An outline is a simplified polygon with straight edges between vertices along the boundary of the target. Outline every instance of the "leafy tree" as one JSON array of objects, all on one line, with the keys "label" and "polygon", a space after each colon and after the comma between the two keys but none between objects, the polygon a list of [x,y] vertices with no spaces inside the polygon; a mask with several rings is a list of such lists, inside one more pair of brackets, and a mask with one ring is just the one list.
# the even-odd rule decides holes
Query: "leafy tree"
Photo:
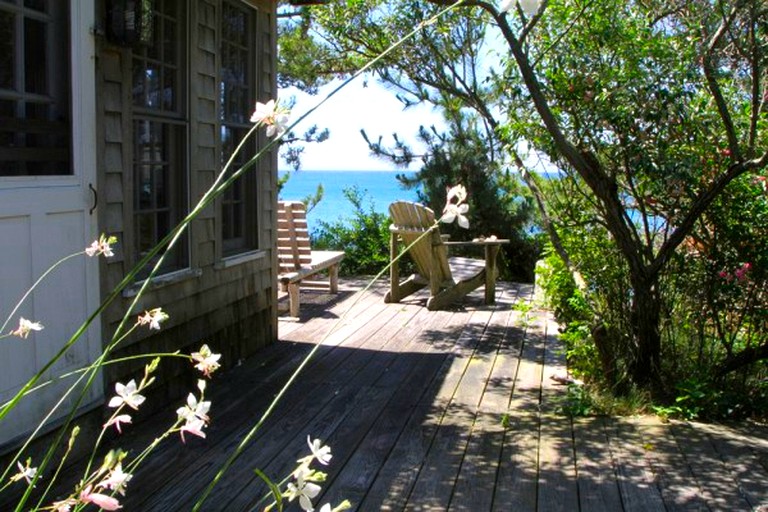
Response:
[{"label": "leafy tree", "polygon": [[[762,170],[768,163],[764,102],[765,37],[766,5],[762,2],[715,2],[691,0],[673,6],[655,2],[613,2],[553,3],[528,20],[524,15],[508,16],[485,4],[503,34],[513,58],[505,71],[505,82],[525,85],[511,90],[509,106],[517,120],[509,125],[509,136],[528,139],[571,175],[593,203],[594,223],[608,233],[626,267],[630,286],[630,343],[626,357],[634,382],[659,385],[661,358],[662,274],[701,216],[733,180],[743,174]],[[525,116],[522,106],[533,104],[536,116]]]},{"label": "leafy tree", "polygon": [[[556,0],[544,1],[532,17],[517,8],[505,13],[488,1],[469,1],[435,25],[425,26],[419,37],[381,65],[379,76],[396,86],[408,101],[431,101],[476,111],[487,127],[490,154],[509,158],[510,164],[525,168],[525,145],[532,148],[529,158],[543,157],[563,173],[562,183],[550,190],[569,193],[553,197],[532,172],[522,172],[534,193],[556,250],[574,270],[583,271],[588,286],[600,282],[600,265],[583,257],[573,262],[567,248],[578,247],[578,242],[565,240],[577,233],[591,237],[597,255],[608,256],[620,286],[602,295],[599,287],[590,292],[615,315],[604,327],[618,331],[623,342],[614,344],[616,363],[624,366],[634,384],[661,389],[662,331],[675,293],[667,285],[675,263],[706,226],[703,220],[742,176],[759,174],[768,166],[768,136],[766,67],[768,63],[768,5],[762,0]],[[312,18],[328,48],[342,58],[363,59],[377,54],[393,40],[450,1],[339,2],[313,11]],[[730,371],[766,357],[768,340],[756,346],[733,346],[720,361],[720,371]],[[499,68],[478,66],[479,57],[496,33],[500,37]]]}]

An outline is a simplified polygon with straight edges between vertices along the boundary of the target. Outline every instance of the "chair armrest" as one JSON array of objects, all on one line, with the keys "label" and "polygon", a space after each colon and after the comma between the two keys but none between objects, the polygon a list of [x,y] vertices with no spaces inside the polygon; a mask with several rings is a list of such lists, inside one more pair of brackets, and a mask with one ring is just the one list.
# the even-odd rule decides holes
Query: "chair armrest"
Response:
[{"label": "chair armrest", "polygon": [[496,245],[502,245],[510,243],[510,239],[500,239],[490,240],[486,239],[484,240],[462,241],[448,242],[444,242],[444,245],[451,246],[478,246],[480,247]]}]

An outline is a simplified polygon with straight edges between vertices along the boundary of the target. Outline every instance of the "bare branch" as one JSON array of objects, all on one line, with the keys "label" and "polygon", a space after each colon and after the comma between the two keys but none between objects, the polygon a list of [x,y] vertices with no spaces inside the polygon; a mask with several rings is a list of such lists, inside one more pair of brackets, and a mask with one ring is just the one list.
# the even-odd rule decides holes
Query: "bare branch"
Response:
[{"label": "bare branch", "polygon": [[732,157],[737,161],[741,160],[741,156],[740,149],[735,127],[726,102],[721,90],[720,86],[715,76],[715,69],[713,61],[713,54],[735,17],[738,11],[738,7],[734,5],[727,17],[723,19],[718,29],[713,35],[709,42],[702,58],[702,62],[707,83],[715,101],[720,116],[723,123]]},{"label": "bare branch", "polygon": [[648,269],[648,276],[657,275],[671,257],[676,249],[683,241],[693,228],[695,223],[723,190],[736,178],[746,173],[762,169],[768,166],[768,151],[760,157],[741,163],[734,164],[705,190],[700,193],[693,202],[679,226],[675,229],[659,250],[655,259]]}]

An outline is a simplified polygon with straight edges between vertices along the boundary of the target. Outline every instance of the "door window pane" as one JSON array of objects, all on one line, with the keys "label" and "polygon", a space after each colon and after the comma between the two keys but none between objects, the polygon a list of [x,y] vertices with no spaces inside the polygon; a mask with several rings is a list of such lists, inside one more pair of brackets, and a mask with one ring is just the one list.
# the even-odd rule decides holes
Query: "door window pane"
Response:
[{"label": "door window pane", "polygon": [[12,90],[15,89],[15,40],[16,36],[15,23],[15,16],[11,13],[4,12],[0,11],[0,88]]},{"label": "door window pane", "polygon": [[71,112],[69,18],[69,2],[65,0],[14,0],[0,3],[0,96],[2,100],[0,111],[0,176],[72,175],[71,154]]}]

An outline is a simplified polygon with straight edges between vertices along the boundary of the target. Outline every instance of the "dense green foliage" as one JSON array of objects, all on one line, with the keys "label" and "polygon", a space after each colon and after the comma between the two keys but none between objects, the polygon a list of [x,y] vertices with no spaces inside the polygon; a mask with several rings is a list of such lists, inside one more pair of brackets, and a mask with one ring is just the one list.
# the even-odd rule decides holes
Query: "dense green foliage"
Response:
[{"label": "dense green foliage", "polygon": [[[556,128],[541,126],[539,113],[530,113],[530,88],[512,88],[509,105],[514,120],[505,127],[509,135],[529,140],[565,172],[562,180],[545,188],[546,201],[571,266],[563,274],[576,270],[585,282],[575,295],[555,288],[554,304],[587,298],[588,309],[579,308],[578,318],[568,318],[574,311],[564,308],[565,337],[575,370],[625,393],[643,372],[654,373],[656,399],[671,400],[670,411],[684,416],[764,414],[767,344],[762,293],[766,268],[764,239],[766,198],[762,183],[749,175],[765,168],[766,132],[759,101],[765,90],[758,71],[743,58],[747,47],[756,60],[766,60],[765,5],[743,3],[744,11],[734,10],[726,20],[701,3],[689,2],[676,13],[622,3],[594,3],[585,14],[568,3],[552,3],[535,31],[536,48],[557,45],[558,51],[537,56],[540,91],[550,96],[549,106],[557,123]],[[640,349],[645,339],[656,355],[644,359]],[[558,144],[552,134],[558,130],[575,145]],[[717,30],[729,25],[730,34],[717,41]],[[574,28],[564,36],[560,28],[568,22]],[[642,335],[643,323],[657,326]],[[638,300],[643,293],[650,299],[642,303]]]},{"label": "dense green foliage", "polygon": [[[761,180],[746,178],[734,182],[705,215],[670,264],[661,281],[664,314],[661,332],[663,342],[662,375],[666,396],[656,397],[663,404],[655,409],[665,416],[724,418],[765,415],[768,410],[768,366],[764,358],[755,361],[751,356],[764,349],[768,332],[768,297],[766,293],[768,239],[765,235],[768,200]],[[627,334],[632,311],[622,311],[631,292],[627,272],[611,244],[585,229],[574,226],[564,232],[563,241],[582,282],[580,287],[557,255],[551,253],[537,270],[537,281],[546,293],[548,303],[563,326],[562,338],[566,344],[571,369],[577,376],[625,393],[633,389],[617,354],[632,340]],[[597,336],[603,343],[595,343]]]},{"label": "dense green foliage", "polygon": [[344,188],[344,195],[354,208],[354,213],[351,219],[343,219],[332,222],[320,221],[320,227],[312,232],[312,243],[315,248],[322,249],[345,250],[345,256],[340,265],[340,274],[349,276],[374,275],[381,271],[389,261],[389,229],[390,221],[388,216],[375,211],[370,201],[366,202],[367,194],[356,187]]}]

